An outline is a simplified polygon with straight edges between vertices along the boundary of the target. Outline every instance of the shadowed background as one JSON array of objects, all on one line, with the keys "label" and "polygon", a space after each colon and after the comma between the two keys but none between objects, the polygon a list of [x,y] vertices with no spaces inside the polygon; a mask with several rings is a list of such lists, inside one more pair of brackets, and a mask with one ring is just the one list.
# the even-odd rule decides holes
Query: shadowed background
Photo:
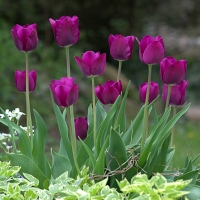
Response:
[{"label": "shadowed background", "polygon": [[[79,85],[79,99],[75,106],[75,117],[86,115],[87,109],[90,103],[91,87],[90,81],[82,75],[74,60],[75,55],[80,57],[82,53],[88,50],[97,51],[107,54],[107,68],[105,74],[97,79],[96,84],[101,83],[109,79],[116,79],[118,63],[112,59],[109,52],[108,39],[109,34],[134,35],[140,39],[145,35],[160,35],[163,37],[166,49],[165,56],[173,56],[177,59],[188,59],[188,67],[186,79],[189,80],[187,102],[192,102],[192,106],[186,115],[179,122],[176,128],[175,140],[175,144],[178,150],[177,158],[184,158],[187,154],[191,154],[186,142],[190,144],[193,156],[200,152],[199,141],[200,137],[198,121],[200,120],[199,100],[200,96],[199,90],[200,74],[199,69],[200,59],[199,55],[200,49],[200,14],[198,10],[198,0],[170,0],[166,2],[157,0],[97,0],[93,1],[89,0],[58,1],[42,0],[29,1],[23,0],[16,1],[12,0],[4,1],[0,0],[0,78],[1,82],[0,95],[0,106],[4,109],[12,110],[18,106],[21,111],[25,112],[25,95],[17,91],[14,84],[14,73],[16,69],[23,70],[25,67],[25,58],[24,54],[18,51],[13,43],[10,31],[13,26],[17,23],[21,25],[27,24],[37,23],[38,29],[39,44],[36,50],[30,53],[30,70],[36,69],[38,76],[37,86],[34,92],[30,95],[32,108],[36,109],[44,119],[49,132],[48,146],[57,145],[55,138],[59,137],[54,114],[50,98],[49,85],[52,79],[59,79],[63,76],[66,76],[66,69],[65,50],[57,46],[53,37],[52,29],[49,22],[49,18],[57,19],[64,15],[72,16],[76,14],[79,18],[79,25],[81,33],[81,37],[77,44],[70,48],[71,66],[72,74]],[[122,71],[122,79],[125,88],[129,79],[132,83],[127,104],[127,113],[129,120],[134,117],[142,104],[138,99],[138,85],[147,80],[147,66],[141,63],[138,54],[138,43],[135,41],[132,57],[129,61],[123,62]],[[159,83],[162,92],[162,83],[159,76],[159,65],[153,67],[152,80]],[[159,113],[162,113],[165,104],[160,99],[156,105]],[[6,128],[0,125],[0,132],[7,132]],[[25,124],[25,116],[20,123]],[[180,159],[182,165],[183,159]]]}]

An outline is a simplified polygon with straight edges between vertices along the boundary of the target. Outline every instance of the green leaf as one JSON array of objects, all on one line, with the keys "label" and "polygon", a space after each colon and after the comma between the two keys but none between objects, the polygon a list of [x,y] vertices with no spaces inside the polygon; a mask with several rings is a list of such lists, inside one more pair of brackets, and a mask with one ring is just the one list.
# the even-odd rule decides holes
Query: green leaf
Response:
[{"label": "green leaf", "polygon": [[34,134],[33,143],[33,149],[32,156],[33,154],[33,159],[35,163],[46,176],[50,178],[51,176],[50,169],[46,159],[45,152],[45,146],[46,142],[47,132],[46,126],[42,118],[36,110],[33,111],[35,118],[36,126],[37,128]]},{"label": "green leaf", "polygon": [[60,154],[55,152],[55,151],[52,150],[51,152],[52,156],[52,174],[53,178],[57,178],[58,177],[65,172],[68,171],[68,173],[70,173],[72,169],[72,167],[70,161],[65,157]]},{"label": "green leaf", "polygon": [[109,133],[110,131],[110,127],[113,126],[114,128],[114,122],[113,118],[115,114],[117,111],[117,109],[119,105],[120,99],[121,101],[121,97],[120,95],[110,109],[107,115],[103,121],[102,122],[98,130],[97,129],[97,134],[96,151],[97,156],[100,152],[101,148],[104,143],[105,139]]},{"label": "green leaf", "polygon": [[23,173],[23,176],[29,181],[35,184],[33,185],[37,187],[39,184],[39,180],[33,176],[29,174],[25,173]]},{"label": "green leaf", "polygon": [[29,137],[28,137],[26,132],[22,129],[19,134],[19,138],[18,142],[19,148],[22,154],[23,154],[27,156],[31,159],[32,159],[32,154],[31,143]]},{"label": "green leaf", "polygon": [[[107,167],[111,169],[112,171],[116,169],[126,162],[127,161],[127,157],[126,150],[124,143],[120,136],[116,132],[112,127],[111,129],[110,137],[109,141],[109,145],[108,152],[106,158]],[[125,167],[124,165],[123,167]]]},{"label": "green leaf", "polygon": [[[83,146],[82,144],[81,147],[79,149],[77,157],[78,164],[80,168],[81,168],[89,157],[89,156],[86,150]],[[84,141],[84,142],[91,151],[93,147],[93,136],[91,133]]]},{"label": "green leaf", "polygon": [[88,116],[87,114],[88,118],[88,135],[90,135],[93,131],[93,126],[94,128],[93,123],[93,115],[92,104],[90,104],[90,106],[88,108]]},{"label": "green leaf", "polygon": [[80,140],[82,144],[85,149],[85,150],[88,154],[89,157],[92,162],[93,168],[95,167],[96,161],[92,151],[90,149],[84,142],[85,141]]},{"label": "green leaf", "polygon": [[191,184],[187,186],[182,190],[185,191],[189,191],[190,193],[185,195],[185,197],[186,197],[190,200],[195,200],[200,199],[200,186],[195,185]]},{"label": "green leaf", "polygon": [[7,155],[13,166],[20,166],[21,168],[20,172],[30,174],[39,180],[39,188],[43,188],[43,184],[48,178],[38,167],[30,158],[24,155],[20,154],[18,154],[8,153]]},{"label": "green leaf", "polygon": [[94,170],[94,174],[102,175],[104,174],[105,164],[106,160],[105,162],[106,153],[105,153],[107,146],[108,148],[109,137],[108,135],[102,147],[98,157],[96,161],[96,164]]},{"label": "green leaf", "polygon": [[126,105],[127,97],[130,85],[130,80],[126,89],[126,91],[123,98],[119,111],[117,119],[115,126],[118,127],[116,126],[120,126],[120,132],[124,132],[125,134],[126,128]]},{"label": "green leaf", "polygon": [[[107,168],[108,168],[112,171],[116,170],[120,170],[124,169],[127,165],[128,163],[126,162],[127,160],[126,148],[124,143],[122,139],[116,131],[112,128],[111,127],[111,131],[109,141],[109,145],[106,156],[106,162]],[[122,174],[116,174],[114,177],[114,179],[121,180],[122,178]],[[112,186],[116,185],[116,182],[114,181],[112,184]]]},{"label": "green leaf", "polygon": [[[171,134],[163,143],[160,150],[159,151],[157,156],[155,160],[152,160],[151,165],[152,165],[151,168],[154,167],[152,171],[155,173],[161,173],[163,172],[165,168],[167,163],[166,164],[167,158],[169,145],[171,140]],[[150,175],[149,173],[148,175]]]},{"label": "green leaf", "polygon": [[53,99],[52,95],[51,93],[52,102],[55,113],[58,126],[60,135],[61,135],[62,141],[64,145],[68,158],[72,166],[74,165],[73,155],[72,150],[71,143],[69,139],[68,132],[68,128],[65,120],[63,116],[63,115],[58,107],[55,103]]},{"label": "green leaf", "polygon": [[181,180],[179,179],[188,180],[192,179],[191,184],[195,184],[198,177],[198,175],[199,169],[185,173],[184,174],[179,176],[176,178],[174,179],[177,180]]},{"label": "green leaf", "polygon": [[185,112],[189,109],[190,105],[189,103],[186,107],[185,107],[174,116],[161,130],[159,129],[160,130],[158,135],[156,134],[157,136],[153,142],[153,146],[152,144],[150,152],[152,152],[152,160],[156,158],[157,154],[157,152],[160,146],[169,135],[170,135],[171,131],[172,128],[175,124]]},{"label": "green leaf", "polygon": [[[151,151],[152,145],[154,142],[157,136],[160,132],[161,128],[163,127],[167,120],[170,114],[170,106],[165,112],[162,117],[159,121],[159,123],[155,126],[150,133],[149,137],[147,139],[146,143],[147,143],[144,148],[142,152],[141,153],[140,157],[138,161],[138,164],[142,169],[144,166],[148,156]],[[154,152],[157,153],[157,152],[158,151]],[[162,144],[161,142],[160,145]]]}]

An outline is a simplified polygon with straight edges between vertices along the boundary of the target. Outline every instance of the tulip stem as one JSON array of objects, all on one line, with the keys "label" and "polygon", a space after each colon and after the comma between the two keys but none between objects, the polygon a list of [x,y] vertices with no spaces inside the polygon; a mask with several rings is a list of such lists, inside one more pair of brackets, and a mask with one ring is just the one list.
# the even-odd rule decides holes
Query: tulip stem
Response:
[{"label": "tulip stem", "polygon": [[26,106],[27,122],[27,133],[29,137],[29,133],[30,134],[31,140],[31,150],[33,147],[33,137],[32,122],[30,107],[29,89],[29,61],[28,54],[29,53],[25,52],[26,68],[26,94],[25,92],[26,100]]},{"label": "tulip stem", "polygon": [[119,60],[119,65],[118,70],[117,81],[119,81],[121,72],[122,62],[123,61]]},{"label": "tulip stem", "polygon": [[146,138],[147,140],[148,134],[148,105],[149,99],[150,87],[151,77],[152,69],[152,65],[148,65],[148,85],[147,89],[145,102],[144,113],[143,127],[143,131],[141,145],[141,150],[143,149]]},{"label": "tulip stem", "polygon": [[93,132],[94,145],[95,147],[96,141],[96,111],[95,98],[95,94],[94,89],[95,85],[94,80],[94,76],[92,76],[92,97],[93,111],[93,120],[94,134]]},{"label": "tulip stem", "polygon": [[168,90],[166,103],[165,108],[165,110],[168,108],[170,99],[172,86],[170,85],[168,85]]},{"label": "tulip stem", "polygon": [[[172,128],[171,142],[171,145],[169,146],[173,147],[174,139],[174,134],[175,124]],[[173,118],[176,114],[176,106],[174,106],[172,107],[173,111]]]},{"label": "tulip stem", "polygon": [[69,79],[70,75],[70,60],[69,51],[69,47],[65,47],[66,51],[66,57],[67,71],[67,76]]},{"label": "tulip stem", "polygon": [[74,113],[73,106],[72,104],[69,108],[70,112],[71,126],[70,137],[71,135],[72,154],[73,152],[74,163],[78,174],[80,177],[80,171],[77,160],[77,154],[76,150],[77,152],[76,145],[76,141],[75,132],[74,117]]}]

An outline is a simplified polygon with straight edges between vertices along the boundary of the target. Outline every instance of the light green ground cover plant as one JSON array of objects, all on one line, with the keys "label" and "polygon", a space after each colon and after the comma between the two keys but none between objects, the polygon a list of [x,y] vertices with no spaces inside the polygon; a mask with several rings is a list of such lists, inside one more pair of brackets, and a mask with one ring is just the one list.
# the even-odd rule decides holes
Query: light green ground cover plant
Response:
[{"label": "light green ground cover plant", "polygon": [[77,179],[70,178],[67,171],[55,179],[51,178],[50,183],[48,190],[38,188],[39,180],[29,174],[24,173],[22,178],[19,172],[21,167],[13,167],[7,162],[0,162],[0,199],[4,200],[13,199],[27,200],[30,199],[34,200],[35,199],[47,200],[58,199],[84,200],[101,199],[110,200],[114,199],[118,200],[129,199],[160,199],[175,199],[184,195],[190,192],[186,191],[181,191],[181,189],[188,185],[191,181],[185,181],[179,180],[175,182],[169,183],[166,180],[163,176],[159,174],[154,176],[152,179],[148,180],[147,176],[139,174],[132,179],[130,184],[126,179],[122,181],[118,182],[121,192],[117,192],[116,188],[110,188],[107,184],[108,179],[107,178],[99,182],[95,183],[95,181],[89,179],[88,173],[88,169],[84,168],[81,172],[81,177],[77,177]]}]

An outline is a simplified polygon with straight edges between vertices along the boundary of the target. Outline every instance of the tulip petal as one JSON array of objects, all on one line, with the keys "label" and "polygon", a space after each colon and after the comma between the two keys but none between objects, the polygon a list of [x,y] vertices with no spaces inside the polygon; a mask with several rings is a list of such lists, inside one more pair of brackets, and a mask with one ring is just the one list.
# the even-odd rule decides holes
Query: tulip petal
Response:
[{"label": "tulip petal", "polygon": [[91,76],[92,75],[90,69],[83,60],[76,56],[75,57],[76,63],[77,63],[82,73],[86,76]]},{"label": "tulip petal", "polygon": [[146,37],[145,35],[139,43],[139,40],[136,38],[139,44],[141,54],[142,56],[144,52],[148,45],[155,41],[155,40],[152,36],[148,35],[146,35]]},{"label": "tulip petal", "polygon": [[72,87],[74,84],[74,78],[73,77],[67,78],[69,77],[62,77],[60,80],[60,81],[62,84],[63,85],[67,85],[68,87]]},{"label": "tulip petal", "polygon": [[90,69],[90,72],[92,67],[92,66],[95,60],[99,57],[100,53],[98,52],[96,53],[92,51],[88,51],[84,53],[83,52],[82,59]]},{"label": "tulip petal", "polygon": [[97,85],[99,86],[96,86],[94,90],[97,97],[102,104],[105,104],[104,99],[102,97],[103,92],[103,88],[101,84]]},{"label": "tulip petal", "polygon": [[85,118],[79,117],[75,119],[75,127],[76,137],[79,141],[79,137],[82,139],[80,140],[84,140],[87,136],[88,126],[87,120]]},{"label": "tulip petal", "polygon": [[167,84],[178,84],[183,81],[184,77],[185,79],[186,72],[184,67],[180,61],[177,61],[167,67],[164,72],[162,76],[163,78],[163,82]]},{"label": "tulip petal", "polygon": [[164,49],[161,43],[157,41],[156,41],[152,42],[152,43],[148,45],[143,54],[143,61],[144,63],[153,65],[154,64],[159,64],[162,60],[164,56]]},{"label": "tulip petal", "polygon": [[110,48],[110,53],[112,57],[116,60],[128,60],[129,56],[130,58],[131,53],[132,53],[130,48],[127,42],[124,37],[125,36],[120,35],[114,40],[113,41]]},{"label": "tulip petal", "polygon": [[16,82],[16,86],[19,91],[22,92],[26,92],[26,76],[25,69],[20,75],[18,78]]},{"label": "tulip petal", "polygon": [[69,21],[66,19],[62,21],[57,28],[56,33],[56,41],[58,45],[63,47],[68,46],[70,46],[76,43],[78,40],[80,36],[80,32],[77,26],[74,22],[70,21]]},{"label": "tulip petal", "polygon": [[100,55],[94,62],[91,69],[91,74],[95,76],[95,75],[98,76],[102,75],[104,72],[106,68],[106,54],[104,53]]},{"label": "tulip petal", "polygon": [[70,106],[76,102],[78,98],[78,86],[76,83],[70,90],[67,95],[66,102],[67,106]]},{"label": "tulip petal", "polygon": [[60,85],[55,88],[55,93],[58,99],[59,99],[60,105],[64,107],[68,107],[69,105],[66,100],[69,92],[70,91],[70,87],[62,85]]},{"label": "tulip petal", "polygon": [[[49,85],[50,87],[50,89],[52,93],[55,103],[59,106],[62,106],[60,101],[59,98],[58,99],[56,92],[55,94],[55,89],[53,83]],[[52,80],[52,82],[53,82],[53,81]]]},{"label": "tulip petal", "polygon": [[111,86],[110,87],[106,87],[103,92],[103,96],[104,104],[113,104],[119,95],[120,95],[117,89]]},{"label": "tulip petal", "polygon": [[116,37],[114,35],[110,34],[108,40],[109,45],[111,48],[112,43],[115,39]]}]

